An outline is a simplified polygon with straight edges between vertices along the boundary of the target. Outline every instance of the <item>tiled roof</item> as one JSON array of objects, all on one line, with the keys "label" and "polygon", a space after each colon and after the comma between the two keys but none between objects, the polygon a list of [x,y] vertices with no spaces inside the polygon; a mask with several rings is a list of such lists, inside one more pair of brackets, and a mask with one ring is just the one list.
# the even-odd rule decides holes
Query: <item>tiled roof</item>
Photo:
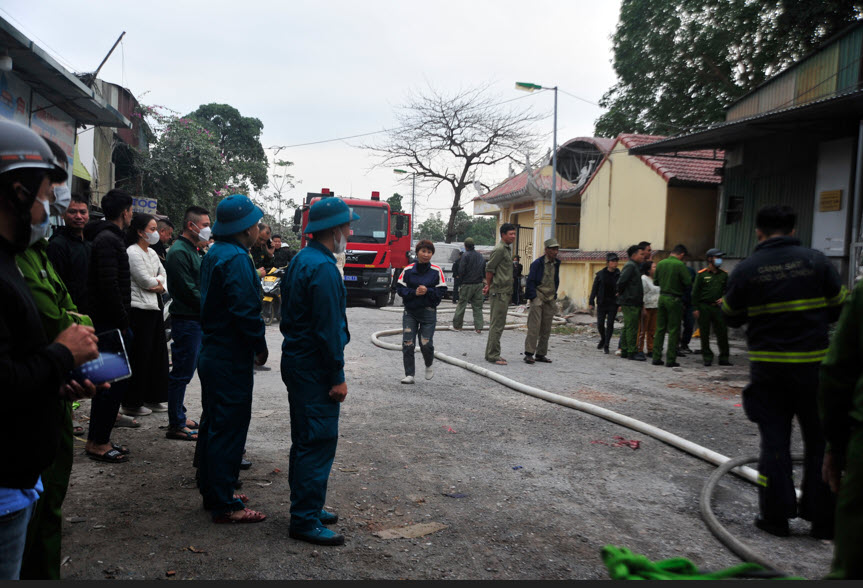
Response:
[{"label": "tiled roof", "polygon": [[[716,175],[715,169],[722,166],[724,155],[723,150],[698,150],[678,153],[681,157],[662,155],[642,155],[638,156],[663,178],[667,182],[673,179],[684,182],[718,185],[722,180],[722,176]],[[662,136],[631,134],[621,134],[617,139],[627,150],[636,147],[656,142],[667,138]]]},{"label": "tiled roof", "polygon": [[[551,173],[542,173],[544,167],[530,172],[525,171],[507,180],[487,193],[481,196],[482,200],[491,203],[503,202],[515,199],[528,193],[530,187],[537,191],[550,194],[552,187]],[[558,174],[554,174],[557,181],[556,189],[558,194],[565,194],[575,190],[575,186]]]}]

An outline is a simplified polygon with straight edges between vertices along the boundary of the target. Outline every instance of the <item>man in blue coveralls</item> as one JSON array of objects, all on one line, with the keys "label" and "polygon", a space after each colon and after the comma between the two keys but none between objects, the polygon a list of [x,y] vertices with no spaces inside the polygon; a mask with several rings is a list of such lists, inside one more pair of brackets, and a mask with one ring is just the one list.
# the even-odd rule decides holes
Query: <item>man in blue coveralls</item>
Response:
[{"label": "man in blue coveralls", "polygon": [[327,197],[311,206],[305,233],[314,237],[292,260],[283,283],[282,319],[280,329],[284,337],[280,372],[288,392],[290,409],[291,441],[289,468],[291,499],[289,537],[320,545],[342,545],[345,537],[323,526],[336,523],[339,516],[324,509],[328,479],[336,451],[340,405],[347,395],[344,371],[344,349],[350,339],[346,316],[346,290],[333,254],[345,252],[352,220],[360,219],[341,198]]},{"label": "man in blue coveralls", "polygon": [[266,519],[264,514],[245,508],[243,495],[232,494],[237,480],[251,416],[255,365],[263,365],[268,357],[259,289],[259,279],[248,250],[258,239],[258,222],[264,214],[246,195],[234,194],[219,203],[212,232],[215,242],[201,262],[201,322],[203,333],[198,369],[201,382],[203,415],[200,425],[198,442],[200,446],[199,489],[203,497],[204,508],[211,511],[214,523],[253,523]]}]

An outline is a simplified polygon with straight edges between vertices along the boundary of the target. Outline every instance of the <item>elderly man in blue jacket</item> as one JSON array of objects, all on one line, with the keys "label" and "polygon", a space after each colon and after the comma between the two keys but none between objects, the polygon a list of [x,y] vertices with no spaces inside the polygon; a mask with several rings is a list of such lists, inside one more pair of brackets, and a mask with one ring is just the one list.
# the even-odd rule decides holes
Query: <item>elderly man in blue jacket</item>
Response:
[{"label": "elderly man in blue jacket", "polygon": [[552,363],[550,359],[546,356],[553,318],[556,311],[557,290],[559,286],[559,270],[560,262],[557,258],[559,250],[559,242],[552,237],[544,242],[545,254],[531,263],[525,289],[525,298],[530,301],[530,307],[527,325],[528,330],[525,342],[524,361],[529,364],[533,364],[537,361],[547,363]]},{"label": "elderly man in blue jacket", "polygon": [[214,523],[253,523],[263,521],[267,516],[244,507],[244,496],[232,494],[237,480],[251,417],[255,365],[264,365],[268,356],[264,325],[261,315],[260,280],[248,250],[258,239],[258,222],[264,214],[246,195],[234,194],[219,203],[212,232],[215,241],[202,261],[200,282],[202,341],[197,370],[201,381],[203,414],[198,439],[200,459],[199,487],[205,508],[211,510]]},{"label": "elderly man in blue jacket", "polygon": [[281,375],[288,391],[292,443],[289,456],[290,516],[289,537],[319,545],[342,545],[345,537],[324,526],[336,523],[338,516],[325,510],[327,483],[337,446],[340,405],[348,394],[344,371],[344,349],[350,339],[346,315],[346,290],[334,256],[345,251],[350,231],[350,221],[359,219],[342,199],[327,196],[310,207],[306,232],[314,237],[292,260],[282,284],[283,308],[280,329],[284,337],[281,362]]}]

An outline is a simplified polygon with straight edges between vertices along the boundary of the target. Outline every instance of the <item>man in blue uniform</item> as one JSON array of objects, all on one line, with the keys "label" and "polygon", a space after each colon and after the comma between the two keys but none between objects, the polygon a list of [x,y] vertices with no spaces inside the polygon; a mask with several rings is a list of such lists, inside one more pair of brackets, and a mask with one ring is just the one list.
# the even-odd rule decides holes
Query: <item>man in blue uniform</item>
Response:
[{"label": "man in blue uniform", "polygon": [[341,198],[329,197],[317,202],[311,207],[305,232],[314,238],[292,259],[283,283],[283,311],[280,329],[284,337],[280,372],[288,391],[292,442],[289,461],[290,509],[289,537],[321,545],[342,545],[345,537],[323,526],[337,522],[337,515],[324,510],[328,480],[337,445],[340,404],[348,394],[344,371],[344,348],[350,340],[346,316],[346,291],[333,254],[345,252],[351,221],[359,219]]},{"label": "man in blue uniform", "polygon": [[247,196],[236,194],[225,198],[217,207],[215,224],[212,231],[215,241],[202,261],[200,282],[202,343],[197,369],[201,380],[203,413],[198,439],[200,453],[199,486],[205,509],[211,510],[214,523],[251,523],[263,521],[266,517],[261,513],[245,508],[242,497],[233,494],[234,485],[238,478],[241,460],[250,421],[254,380],[254,365],[264,365],[268,356],[259,290],[259,278],[248,250],[258,239],[258,222],[264,214]]}]

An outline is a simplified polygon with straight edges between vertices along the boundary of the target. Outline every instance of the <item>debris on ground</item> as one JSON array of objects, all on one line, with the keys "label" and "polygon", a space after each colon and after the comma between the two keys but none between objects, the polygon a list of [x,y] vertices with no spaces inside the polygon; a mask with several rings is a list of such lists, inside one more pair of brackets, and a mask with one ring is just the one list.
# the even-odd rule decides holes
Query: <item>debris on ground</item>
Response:
[{"label": "debris on ground", "polygon": [[614,443],[610,443],[600,440],[595,440],[591,441],[591,444],[601,444],[612,447],[624,447],[624,446],[632,448],[633,450],[637,450],[640,446],[640,440],[628,440],[621,436],[614,436],[615,441]]}]

